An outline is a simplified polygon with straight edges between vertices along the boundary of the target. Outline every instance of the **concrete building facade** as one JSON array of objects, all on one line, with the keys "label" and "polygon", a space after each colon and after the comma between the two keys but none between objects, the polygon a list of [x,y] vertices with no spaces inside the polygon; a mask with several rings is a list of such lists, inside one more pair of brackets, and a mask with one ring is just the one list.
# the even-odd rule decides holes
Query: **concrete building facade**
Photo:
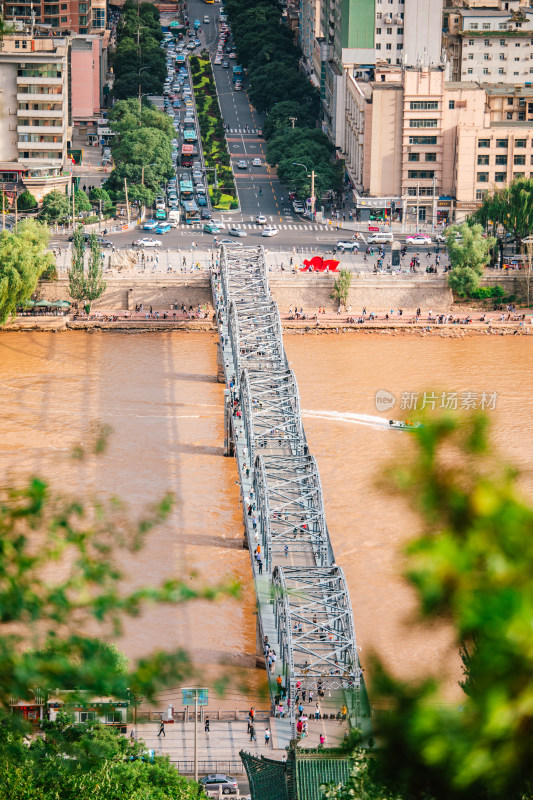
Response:
[{"label": "concrete building facade", "polygon": [[67,142],[70,137],[68,106],[68,59],[69,39],[48,37],[36,38],[16,34],[3,37],[0,47],[0,162],[18,165],[24,169],[24,185],[39,199],[54,187],[64,189],[70,182],[70,174],[64,174],[67,152]]},{"label": "concrete building facade", "polygon": [[106,27],[106,4],[105,0],[52,0],[1,0],[3,17],[8,21],[15,19],[20,22],[25,22],[30,30],[32,24],[46,28],[57,34],[73,33],[89,34],[93,32],[103,32]]},{"label": "concrete building facade", "polygon": [[526,6],[523,0],[498,0],[497,6],[489,7],[490,0],[485,0],[484,7],[471,5],[445,11],[443,42],[449,58],[452,80],[473,80],[498,83],[528,83],[533,81],[533,60],[531,56],[533,41],[533,11],[528,0]]}]

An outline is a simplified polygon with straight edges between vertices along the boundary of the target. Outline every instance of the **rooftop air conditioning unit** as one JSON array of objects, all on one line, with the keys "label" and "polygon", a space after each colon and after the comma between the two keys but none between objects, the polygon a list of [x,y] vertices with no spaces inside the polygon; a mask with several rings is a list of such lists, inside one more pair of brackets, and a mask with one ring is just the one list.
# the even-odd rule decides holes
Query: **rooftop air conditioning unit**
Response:
[{"label": "rooftop air conditioning unit", "polygon": [[391,24],[392,22],[392,18],[391,16],[387,16],[384,18],[384,22],[387,24]]},{"label": "rooftop air conditioning unit", "polygon": [[399,25],[401,25],[403,21],[401,15],[399,14],[397,14],[394,19],[395,23]]}]

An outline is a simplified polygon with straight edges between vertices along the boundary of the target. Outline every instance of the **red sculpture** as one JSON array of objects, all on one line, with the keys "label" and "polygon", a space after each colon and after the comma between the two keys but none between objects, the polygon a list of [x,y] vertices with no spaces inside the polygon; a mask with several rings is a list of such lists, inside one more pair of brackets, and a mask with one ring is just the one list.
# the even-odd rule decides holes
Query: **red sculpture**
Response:
[{"label": "red sculpture", "polygon": [[333,259],[324,260],[321,256],[315,256],[309,260],[304,260],[304,267],[299,270],[302,271],[315,271],[319,272],[326,271],[336,271],[340,261]]}]

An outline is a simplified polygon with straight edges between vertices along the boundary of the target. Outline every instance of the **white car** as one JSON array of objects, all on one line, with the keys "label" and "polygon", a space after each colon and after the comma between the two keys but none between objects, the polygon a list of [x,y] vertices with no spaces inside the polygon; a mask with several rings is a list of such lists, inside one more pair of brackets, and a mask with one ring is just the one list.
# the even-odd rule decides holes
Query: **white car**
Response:
[{"label": "white car", "polygon": [[258,215],[255,219],[255,223],[258,224],[263,225],[267,223],[267,219],[266,216],[262,215]]},{"label": "white car", "polygon": [[252,165],[255,166],[262,166],[262,160],[259,158],[254,158],[252,162]]},{"label": "white car", "polygon": [[406,244],[429,245],[433,242],[430,236],[422,234],[414,234],[406,237]]},{"label": "white car", "polygon": [[300,201],[294,201],[293,204],[293,208],[295,213],[298,214],[303,214],[305,213],[305,209],[303,205]]},{"label": "white car", "polygon": [[262,232],[262,236],[267,237],[275,236],[275,235],[279,234],[279,230],[277,228],[273,227],[265,227]]},{"label": "white car", "polygon": [[336,248],[342,253],[345,251],[358,251],[359,245],[354,241],[346,240],[336,242]]},{"label": "white car", "polygon": [[205,24],[209,24],[210,22],[210,17],[206,15],[204,15],[203,19],[203,23]]},{"label": "white car", "polygon": [[161,241],[156,240],[146,237],[141,239],[133,241],[133,245],[137,247],[161,247]]},{"label": "white car", "polygon": [[237,163],[237,167],[240,169],[247,169],[247,165],[248,167],[246,160],[239,160]]}]

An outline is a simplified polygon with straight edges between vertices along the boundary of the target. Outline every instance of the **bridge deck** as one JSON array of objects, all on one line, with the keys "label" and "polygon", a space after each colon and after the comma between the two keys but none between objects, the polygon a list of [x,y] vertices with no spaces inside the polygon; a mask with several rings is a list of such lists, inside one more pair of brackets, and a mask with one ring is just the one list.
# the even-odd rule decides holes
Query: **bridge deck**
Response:
[{"label": "bridge deck", "polygon": [[[294,738],[303,688],[314,693],[312,704],[306,703],[305,713],[310,716],[318,700],[322,716],[336,715],[345,703],[353,724],[365,728],[361,703],[362,678],[347,586],[341,568],[336,564],[327,529],[319,473],[314,457],[310,455],[301,419],[297,383],[285,356],[278,310],[270,295],[263,247],[221,248],[220,274],[213,273],[213,297],[217,315],[226,387],[226,420],[239,470],[246,534],[252,560],[261,633],[278,656],[269,674],[272,699],[279,691],[277,677],[281,676],[285,697],[286,718],[275,721],[279,740]],[[344,725],[337,724],[339,736],[344,734]],[[259,548],[261,565],[254,555]]]}]

